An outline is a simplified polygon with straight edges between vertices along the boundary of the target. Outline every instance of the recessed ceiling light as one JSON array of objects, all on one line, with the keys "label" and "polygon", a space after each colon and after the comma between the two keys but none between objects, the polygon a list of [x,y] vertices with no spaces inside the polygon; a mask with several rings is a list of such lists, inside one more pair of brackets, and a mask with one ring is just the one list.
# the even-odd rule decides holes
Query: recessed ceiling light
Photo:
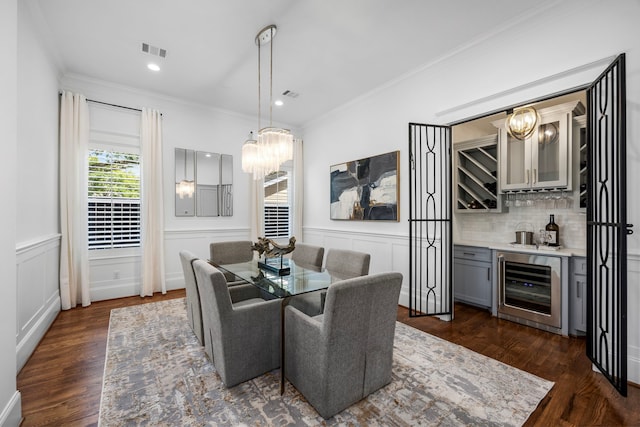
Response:
[{"label": "recessed ceiling light", "polygon": [[283,101],[278,99],[279,100],[275,100],[274,103],[277,106],[281,106],[285,103]]},{"label": "recessed ceiling light", "polygon": [[147,65],[148,69],[149,69],[153,71],[160,71],[160,67],[156,64],[154,63],[150,63]]}]

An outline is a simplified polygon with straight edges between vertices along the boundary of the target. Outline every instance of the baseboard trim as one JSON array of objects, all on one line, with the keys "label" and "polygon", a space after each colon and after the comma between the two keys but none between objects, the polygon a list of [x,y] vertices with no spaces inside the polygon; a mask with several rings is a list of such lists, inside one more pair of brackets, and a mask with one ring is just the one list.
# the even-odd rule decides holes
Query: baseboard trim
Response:
[{"label": "baseboard trim", "polygon": [[20,371],[27,361],[56,318],[61,309],[61,303],[59,293],[51,299],[42,313],[21,341],[16,345],[16,372]]},{"label": "baseboard trim", "polygon": [[170,278],[168,274],[166,278],[165,283],[167,291],[180,289],[184,289],[185,288],[185,284],[184,277],[182,273],[178,274],[172,274]]},{"label": "baseboard trim", "polygon": [[627,349],[627,377],[628,381],[636,386],[640,385],[640,347],[629,345]]},{"label": "baseboard trim", "polygon": [[[91,301],[94,302],[140,295],[140,282],[129,282],[113,285],[103,286],[91,289]],[[168,275],[165,276],[165,286],[167,291],[181,289],[185,289],[184,279],[181,272],[179,276],[171,277]]]},{"label": "baseboard trim", "polygon": [[10,399],[4,407],[0,413],[0,427],[14,427],[19,426],[22,420],[21,405],[21,396],[20,392],[16,390]]},{"label": "baseboard trim", "polygon": [[140,294],[140,284],[136,282],[130,282],[128,283],[123,283],[115,285],[101,286],[97,288],[91,288],[90,293],[90,297],[92,302],[135,296]]}]

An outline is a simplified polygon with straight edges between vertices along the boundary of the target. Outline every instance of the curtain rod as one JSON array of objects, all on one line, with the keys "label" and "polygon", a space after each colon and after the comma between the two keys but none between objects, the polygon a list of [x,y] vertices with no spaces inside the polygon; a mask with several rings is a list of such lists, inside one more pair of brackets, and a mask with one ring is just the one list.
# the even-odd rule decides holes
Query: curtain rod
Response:
[{"label": "curtain rod", "polygon": [[90,99],[86,99],[87,102],[91,102],[95,103],[114,107],[131,110],[133,111],[142,112],[142,110],[141,109],[125,106],[109,103]]},{"label": "curtain rod", "polygon": [[[143,112],[142,111],[141,109],[125,106],[94,100],[90,99],[86,99],[87,102],[91,102],[108,106],[110,106],[118,108],[126,109],[139,112]],[[59,96],[61,96],[63,92],[59,92]],[[162,116],[162,113],[159,114]]]}]

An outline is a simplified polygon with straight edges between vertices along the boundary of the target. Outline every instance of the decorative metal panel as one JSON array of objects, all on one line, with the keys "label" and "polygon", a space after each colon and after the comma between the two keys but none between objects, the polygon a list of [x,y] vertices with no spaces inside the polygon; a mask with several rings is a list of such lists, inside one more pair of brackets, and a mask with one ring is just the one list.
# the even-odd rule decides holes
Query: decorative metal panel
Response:
[{"label": "decorative metal panel", "polygon": [[627,392],[627,235],[632,233],[626,217],[626,135],[625,59],[624,54],[616,59],[587,90],[588,116],[588,166],[587,229],[587,256],[588,266],[587,279],[588,293],[587,354],[594,364],[624,397]]},{"label": "decorative metal panel", "polygon": [[453,304],[452,264],[453,258],[452,223],[451,127],[409,123],[409,226],[410,243],[409,300],[410,316],[441,315],[452,314]]}]

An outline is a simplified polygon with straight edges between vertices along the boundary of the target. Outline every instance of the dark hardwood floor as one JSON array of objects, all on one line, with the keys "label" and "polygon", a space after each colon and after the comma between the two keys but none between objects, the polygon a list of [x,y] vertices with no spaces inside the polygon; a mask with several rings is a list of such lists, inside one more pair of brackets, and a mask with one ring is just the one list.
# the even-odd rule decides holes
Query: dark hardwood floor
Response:
[{"label": "dark hardwood floor", "polygon": [[96,302],[85,308],[78,308],[61,312],[17,377],[17,387],[21,394],[22,404],[23,426],[95,426],[98,422],[104,364],[110,313],[111,309],[145,303],[151,303],[163,300],[185,296],[184,290],[170,291],[166,295],[156,294],[151,298],[132,297]]},{"label": "dark hardwood floor", "polygon": [[640,426],[640,389],[630,385],[627,398],[621,397],[603,376],[592,371],[590,362],[585,353],[585,338],[564,337],[496,318],[486,311],[462,304],[455,304],[455,319],[449,323],[432,317],[409,318],[407,308],[399,309],[398,320],[414,327],[548,380],[554,381],[555,385],[524,426]]},{"label": "dark hardwood floor", "polygon": [[[591,371],[591,365],[585,354],[585,339],[562,337],[492,317],[489,312],[457,303],[455,321],[446,322],[433,318],[409,318],[406,308],[398,308],[398,320],[420,329],[556,383],[553,388],[527,422],[527,426],[566,426],[617,425],[640,426],[640,388],[631,386],[627,398],[620,397],[602,376]],[[86,426],[97,425],[110,309],[184,296],[184,290],[147,298],[133,297],[93,303],[90,307],[61,312],[58,317],[18,376],[17,381],[22,397],[23,426]]]}]

